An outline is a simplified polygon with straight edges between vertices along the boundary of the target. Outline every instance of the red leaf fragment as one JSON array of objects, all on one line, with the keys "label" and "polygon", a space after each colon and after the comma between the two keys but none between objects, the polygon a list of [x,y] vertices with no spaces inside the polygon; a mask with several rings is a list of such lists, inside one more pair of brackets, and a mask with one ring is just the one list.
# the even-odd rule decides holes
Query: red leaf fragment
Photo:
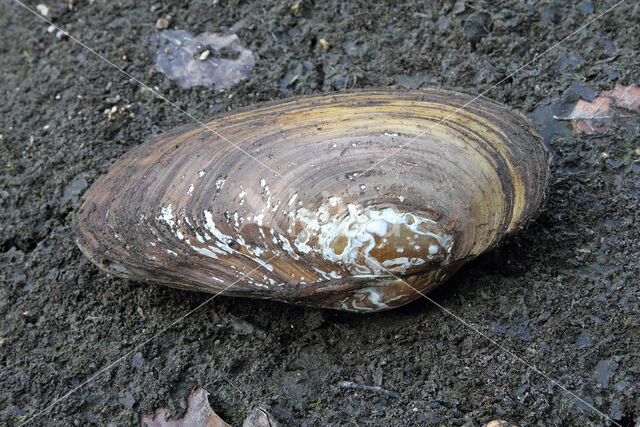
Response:
[{"label": "red leaf fragment", "polygon": [[158,408],[153,416],[144,416],[141,421],[142,426],[149,427],[231,427],[231,425],[223,421],[213,410],[210,406],[208,400],[208,393],[205,389],[199,388],[192,392],[188,398],[187,403],[188,407],[185,416],[181,419],[173,421],[166,419],[168,411],[166,408]]},{"label": "red leaf fragment", "polygon": [[[599,95],[592,101],[579,100],[568,117],[556,118],[560,120],[570,120],[573,128],[578,133],[590,135],[604,132],[613,119],[615,114],[615,108],[640,113],[640,87],[635,85],[629,86],[625,86],[617,85],[612,91],[601,91]],[[620,116],[624,118],[630,117],[627,113]]]}]

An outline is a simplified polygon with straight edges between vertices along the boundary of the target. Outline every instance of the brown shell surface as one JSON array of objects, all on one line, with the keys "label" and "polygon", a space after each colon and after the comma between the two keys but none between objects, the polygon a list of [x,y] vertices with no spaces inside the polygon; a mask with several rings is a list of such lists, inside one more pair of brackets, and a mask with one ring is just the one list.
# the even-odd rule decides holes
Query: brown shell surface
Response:
[{"label": "brown shell surface", "polygon": [[79,247],[90,260],[113,275],[213,293],[271,299],[299,304],[363,312],[383,310],[403,305],[445,281],[464,263],[496,245],[508,233],[518,229],[532,219],[544,202],[549,180],[549,153],[524,116],[487,99],[440,89],[413,91],[388,89],[351,92],[292,99],[258,106],[211,119],[205,127],[183,127],[129,151],[89,188],[73,219]]}]

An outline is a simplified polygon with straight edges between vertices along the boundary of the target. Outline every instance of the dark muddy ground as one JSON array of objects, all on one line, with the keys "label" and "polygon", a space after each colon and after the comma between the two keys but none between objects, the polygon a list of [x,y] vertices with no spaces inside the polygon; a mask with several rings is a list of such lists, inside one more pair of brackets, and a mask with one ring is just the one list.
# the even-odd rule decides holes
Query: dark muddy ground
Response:
[{"label": "dark muddy ground", "polygon": [[[356,315],[289,306],[273,302],[219,297],[43,413],[39,411],[206,300],[209,296],[112,278],[88,262],[74,245],[70,216],[82,192],[120,155],[150,136],[191,120],[71,40],[47,31],[48,25],[10,0],[0,3],[1,136],[0,235],[0,425],[50,425],[132,425],[159,406],[168,406],[176,417],[184,411],[186,395],[198,385],[209,390],[212,408],[236,425],[254,405],[264,405],[285,425],[478,425],[497,417],[524,425],[628,425],[640,422],[640,276],[639,261],[640,141],[637,122],[618,123],[597,138],[577,135],[550,117],[578,98],[566,91],[577,82],[596,91],[640,82],[639,3],[629,0],[488,92],[486,96],[509,105],[540,121],[554,156],[552,187],[546,209],[530,227],[466,267],[431,296],[446,309],[500,344],[502,349],[425,299],[393,311],[374,315]],[[202,1],[185,2],[87,1],[49,1],[49,18],[137,78],[156,88],[180,107],[200,118],[254,103],[294,95],[373,86],[444,86],[478,93],[488,89],[616,2],[467,1],[463,10],[452,1],[350,2],[302,0],[297,17],[290,9],[294,2]],[[224,92],[203,88],[182,89],[154,70],[147,46],[157,18],[169,16],[169,28],[237,34],[258,59],[249,79]],[[340,380],[380,386],[401,397],[339,388]],[[601,413],[562,390],[551,378]],[[118,107],[110,119],[104,110]]]}]

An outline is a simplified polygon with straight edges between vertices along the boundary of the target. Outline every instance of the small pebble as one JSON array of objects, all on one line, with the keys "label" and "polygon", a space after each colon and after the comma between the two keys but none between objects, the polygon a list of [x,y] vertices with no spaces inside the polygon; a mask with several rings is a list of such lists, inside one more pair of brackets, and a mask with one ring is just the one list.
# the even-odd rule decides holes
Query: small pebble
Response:
[{"label": "small pebble", "polygon": [[327,39],[321,38],[319,41],[322,46],[325,50],[328,50],[329,48],[329,43],[325,40]]},{"label": "small pebble", "polygon": [[208,50],[206,50],[200,54],[199,59],[200,61],[204,61],[209,57],[210,53],[210,51]]},{"label": "small pebble", "polygon": [[49,7],[44,4],[38,4],[36,7],[36,8],[40,14],[44,16],[48,16],[49,12]]},{"label": "small pebble", "polygon": [[52,25],[50,25],[49,27],[48,25],[47,32],[51,34],[52,33],[56,30],[56,27]]},{"label": "small pebble", "polygon": [[158,29],[164,29],[168,28],[169,24],[169,23],[168,19],[164,18],[159,18],[156,22],[155,27]]}]

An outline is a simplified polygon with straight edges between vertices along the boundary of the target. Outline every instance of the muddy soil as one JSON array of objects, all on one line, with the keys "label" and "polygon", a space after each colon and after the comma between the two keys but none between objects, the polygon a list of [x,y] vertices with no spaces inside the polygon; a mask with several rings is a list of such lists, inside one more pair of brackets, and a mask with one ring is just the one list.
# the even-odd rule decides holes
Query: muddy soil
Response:
[{"label": "muddy soil", "polygon": [[[138,80],[150,85],[194,117],[202,118],[255,103],[295,95],[374,86],[441,86],[479,93],[526,113],[540,128],[555,157],[549,203],[534,224],[467,266],[430,297],[390,312],[362,315],[302,308],[266,301],[219,297],[166,330],[167,326],[205,301],[210,296],[118,279],[97,270],[74,245],[70,216],[84,190],[122,154],[151,136],[191,120],[96,56],[10,0],[1,0],[0,110],[0,425],[133,425],[157,407],[168,407],[176,418],[184,412],[186,397],[197,386],[208,389],[212,408],[228,421],[238,425],[251,408],[262,404],[284,425],[478,425],[498,417],[522,425],[633,425],[640,422],[640,193],[640,142],[638,122],[617,123],[604,134],[590,137],[572,133],[567,123],[552,120],[586,93],[640,82],[639,3],[628,0],[531,63],[534,58],[616,3],[612,1],[434,1],[430,2],[300,1],[48,1],[48,18]],[[235,33],[257,58],[249,78],[224,91],[199,87],[184,90],[154,69],[148,47],[158,19],[167,17],[170,29]],[[342,381],[381,387],[400,396],[339,387]]]}]

